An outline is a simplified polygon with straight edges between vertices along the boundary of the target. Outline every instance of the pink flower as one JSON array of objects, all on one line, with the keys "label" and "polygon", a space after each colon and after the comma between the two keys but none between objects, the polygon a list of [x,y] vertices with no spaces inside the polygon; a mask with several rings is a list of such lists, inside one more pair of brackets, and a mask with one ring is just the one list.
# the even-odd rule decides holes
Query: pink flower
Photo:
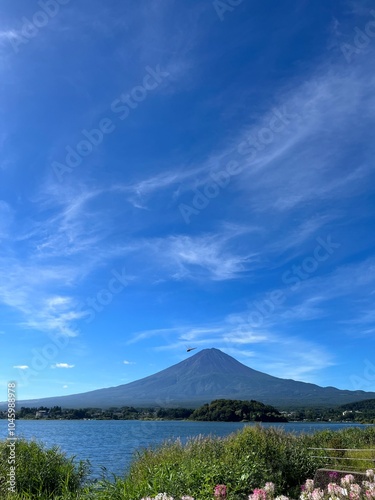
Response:
[{"label": "pink flower", "polygon": [[316,488],[312,491],[311,496],[312,500],[323,500],[324,496],[324,491],[318,488]]},{"label": "pink flower", "polygon": [[355,477],[351,474],[348,474],[341,478],[341,485],[343,486],[347,486],[354,482]]},{"label": "pink flower", "polygon": [[365,494],[367,499],[370,500],[374,500],[375,498],[375,489],[369,489],[371,490],[366,490]]},{"label": "pink flower", "polygon": [[219,484],[215,486],[214,494],[215,498],[224,499],[225,499],[227,494],[227,490],[226,485],[222,484]]},{"label": "pink flower", "polygon": [[338,478],[339,475],[338,472],[333,471],[329,473],[329,477],[332,479],[334,479],[334,480]]},{"label": "pink flower", "polygon": [[344,495],[345,496],[347,495],[347,491],[343,488],[338,485],[339,484],[333,483],[329,483],[327,488],[328,492],[331,496],[333,495],[337,497]]},{"label": "pink flower", "polygon": [[349,496],[351,500],[360,500],[361,492],[361,488],[358,484],[354,483],[352,484],[350,484]]},{"label": "pink flower", "polygon": [[249,495],[248,499],[251,500],[266,500],[267,498],[267,494],[265,490],[263,489],[254,489],[252,495]]}]

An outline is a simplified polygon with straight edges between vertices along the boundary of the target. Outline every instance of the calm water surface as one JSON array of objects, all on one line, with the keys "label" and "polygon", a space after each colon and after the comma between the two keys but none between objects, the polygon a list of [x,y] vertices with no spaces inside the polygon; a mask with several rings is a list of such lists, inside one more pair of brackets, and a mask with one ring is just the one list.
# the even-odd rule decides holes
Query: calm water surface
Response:
[{"label": "calm water surface", "polygon": [[[94,477],[100,475],[103,465],[110,472],[117,475],[123,475],[128,468],[134,454],[139,449],[160,444],[166,440],[180,438],[183,443],[190,437],[199,435],[224,437],[252,423],[195,422],[183,421],[120,421],[44,420],[19,420],[16,424],[16,436],[41,441],[48,446],[57,445],[69,456],[75,456],[80,460],[88,459],[91,463]],[[275,424],[263,423],[264,427],[274,426],[281,427],[290,432],[309,433],[325,429],[337,430],[350,426],[361,426],[357,424],[298,423],[299,422],[297,423],[279,423]],[[6,428],[4,419],[2,438],[6,438]]]}]

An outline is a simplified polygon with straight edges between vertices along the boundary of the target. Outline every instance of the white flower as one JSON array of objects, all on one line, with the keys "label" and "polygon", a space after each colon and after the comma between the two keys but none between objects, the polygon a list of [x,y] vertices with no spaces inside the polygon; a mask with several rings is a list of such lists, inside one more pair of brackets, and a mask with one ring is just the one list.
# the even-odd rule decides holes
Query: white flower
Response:
[{"label": "white flower", "polygon": [[348,474],[341,478],[341,484],[342,486],[346,486],[354,482],[355,477],[351,474]]},{"label": "white flower", "polygon": [[324,496],[324,491],[318,488],[315,488],[311,494],[311,496],[312,500],[323,500]]},{"label": "white flower", "polygon": [[314,487],[314,481],[311,479],[307,479],[305,483],[305,485],[306,491],[311,492],[313,491]]},{"label": "white flower", "polygon": [[268,493],[273,494],[275,489],[274,483],[270,482],[267,482],[264,487],[264,490]]}]

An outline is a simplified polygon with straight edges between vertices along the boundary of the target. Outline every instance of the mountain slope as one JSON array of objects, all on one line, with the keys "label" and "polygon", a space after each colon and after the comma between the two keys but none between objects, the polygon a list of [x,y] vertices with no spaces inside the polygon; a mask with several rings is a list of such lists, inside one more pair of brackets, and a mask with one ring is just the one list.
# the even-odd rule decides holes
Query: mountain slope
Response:
[{"label": "mountain slope", "polygon": [[150,406],[171,407],[175,406],[196,407],[216,399],[228,399],[255,400],[280,407],[334,406],[375,397],[375,393],[360,391],[339,390],[333,387],[321,387],[313,384],[278,378],[249,368],[218,349],[204,349],[193,356],[155,374],[127,384],[68,396],[19,401],[17,406],[45,406],[49,407],[57,405],[67,408],[136,406],[140,407]]}]

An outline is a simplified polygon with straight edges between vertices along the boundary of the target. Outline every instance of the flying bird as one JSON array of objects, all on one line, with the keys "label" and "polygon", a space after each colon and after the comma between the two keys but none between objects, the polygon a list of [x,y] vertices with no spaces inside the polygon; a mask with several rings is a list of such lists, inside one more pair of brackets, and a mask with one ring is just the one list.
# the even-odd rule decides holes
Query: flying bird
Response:
[{"label": "flying bird", "polygon": [[186,352],[189,352],[195,349],[198,349],[196,347],[192,347],[186,346],[187,347]]}]

